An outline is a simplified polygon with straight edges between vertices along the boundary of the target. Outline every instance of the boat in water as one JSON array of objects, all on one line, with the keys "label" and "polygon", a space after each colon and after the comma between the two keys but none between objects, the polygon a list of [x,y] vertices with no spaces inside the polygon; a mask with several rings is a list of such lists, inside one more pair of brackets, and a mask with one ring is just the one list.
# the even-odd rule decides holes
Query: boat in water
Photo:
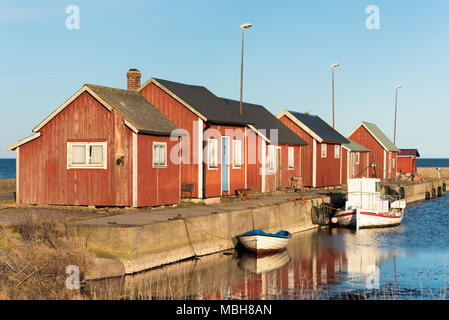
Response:
[{"label": "boat in water", "polygon": [[352,179],[348,179],[348,197],[343,210],[338,210],[332,220],[340,226],[357,228],[384,227],[395,226],[401,223],[406,205],[406,201],[390,195],[382,195],[381,190],[380,179],[372,178],[356,178]]},{"label": "boat in water", "polygon": [[237,237],[244,247],[249,250],[258,253],[258,254],[265,253],[280,251],[285,249],[291,237],[291,233],[287,231],[282,230],[274,234],[266,233],[261,230],[253,230],[242,234]]}]

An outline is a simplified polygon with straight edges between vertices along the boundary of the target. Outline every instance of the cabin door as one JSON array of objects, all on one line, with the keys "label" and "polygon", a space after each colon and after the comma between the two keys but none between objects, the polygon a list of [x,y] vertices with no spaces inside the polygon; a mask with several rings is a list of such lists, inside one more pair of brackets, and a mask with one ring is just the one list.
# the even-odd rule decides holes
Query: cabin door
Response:
[{"label": "cabin door", "polygon": [[221,172],[221,186],[222,194],[225,193],[229,193],[229,141],[229,137],[223,135],[222,139],[222,143]]},{"label": "cabin door", "polygon": [[277,148],[276,151],[276,190],[281,190],[282,186],[281,173],[281,148]]}]

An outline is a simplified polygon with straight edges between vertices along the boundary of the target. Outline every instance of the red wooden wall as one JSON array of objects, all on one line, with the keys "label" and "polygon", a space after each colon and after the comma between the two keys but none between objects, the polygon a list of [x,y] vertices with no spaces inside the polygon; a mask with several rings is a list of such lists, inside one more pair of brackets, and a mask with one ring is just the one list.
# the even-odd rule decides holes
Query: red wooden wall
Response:
[{"label": "red wooden wall", "polygon": [[[359,164],[354,164],[354,168],[355,178],[369,177],[369,168],[367,168],[369,165],[369,152],[359,152],[360,154]],[[347,179],[351,177],[351,155],[357,152],[350,152],[342,147],[342,183],[345,184],[347,183]]]},{"label": "red wooden wall", "polygon": [[[19,147],[19,203],[34,204],[132,206],[132,132],[123,125],[123,117],[115,111],[110,112],[106,109],[88,93],[84,92],[42,128],[40,137]],[[78,141],[82,142],[97,141],[107,141],[107,169],[67,169],[67,141]],[[115,155],[124,155],[124,166],[115,166]]]},{"label": "red wooden wall", "polygon": [[416,165],[416,157],[397,157],[397,172],[408,173],[415,173],[417,172]]},{"label": "red wooden wall", "polygon": [[[369,153],[369,163],[376,163],[376,174],[377,178],[382,178],[384,177],[383,173],[385,169],[386,174],[385,177],[388,178],[396,178],[397,166],[395,164],[395,168],[391,168],[391,163],[390,159],[394,159],[397,164],[397,152],[386,152],[385,163],[384,162],[384,150],[382,146],[369,132],[365,127],[359,126],[348,138],[352,140],[372,151]],[[370,177],[373,177],[374,170],[371,166],[370,171]]]},{"label": "red wooden wall", "polygon": [[[173,162],[170,156],[172,149],[180,141],[170,141],[170,137],[166,137],[146,135],[138,135],[138,206],[153,206],[178,203],[180,196],[180,166]],[[153,168],[153,142],[165,142],[167,145],[167,167],[163,168]],[[174,161],[179,161],[179,156],[175,156]]]},{"label": "red wooden wall", "polygon": [[198,196],[198,163],[202,159],[197,159],[198,155],[197,149],[198,145],[193,143],[193,139],[198,139],[198,130],[196,126],[194,128],[194,121],[198,121],[199,118],[180,103],[157,86],[151,83],[142,89],[140,93],[154,106],[176,125],[186,131],[189,135],[182,138],[183,152],[183,158],[188,159],[185,164],[184,161],[181,166],[181,183],[194,183],[193,194],[194,198]]}]

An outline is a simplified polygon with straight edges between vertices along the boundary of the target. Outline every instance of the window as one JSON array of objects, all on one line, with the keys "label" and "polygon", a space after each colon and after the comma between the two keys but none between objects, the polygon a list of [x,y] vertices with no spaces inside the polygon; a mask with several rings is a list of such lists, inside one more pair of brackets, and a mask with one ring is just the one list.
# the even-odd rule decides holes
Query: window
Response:
[{"label": "window", "polygon": [[335,159],[339,159],[340,157],[340,147],[339,145],[335,145],[334,157]]},{"label": "window", "polygon": [[326,158],[327,156],[327,145],[328,144],[325,143],[321,144],[321,156],[322,158]]},{"label": "window", "polygon": [[395,168],[395,159],[392,159],[392,168]]},{"label": "window", "polygon": [[233,167],[236,168],[241,168],[242,166],[242,144],[241,140],[233,140]]},{"label": "window", "polygon": [[167,144],[163,142],[153,142],[153,167],[156,168],[163,168],[167,167]]},{"label": "window", "polygon": [[294,169],[294,148],[292,147],[288,147],[288,169],[290,170]]},{"label": "window", "polygon": [[211,169],[211,168],[216,169],[218,166],[218,140],[216,139],[208,139],[208,168]]},{"label": "window", "polygon": [[360,153],[358,152],[356,152],[355,157],[355,164],[359,164],[360,160]]},{"label": "window", "polygon": [[107,157],[107,142],[67,142],[67,169],[76,168],[95,168],[106,169],[107,167],[106,161]]},{"label": "window", "polygon": [[269,147],[268,145],[268,169],[271,170],[275,170],[276,168],[276,152],[275,146],[270,145]]}]

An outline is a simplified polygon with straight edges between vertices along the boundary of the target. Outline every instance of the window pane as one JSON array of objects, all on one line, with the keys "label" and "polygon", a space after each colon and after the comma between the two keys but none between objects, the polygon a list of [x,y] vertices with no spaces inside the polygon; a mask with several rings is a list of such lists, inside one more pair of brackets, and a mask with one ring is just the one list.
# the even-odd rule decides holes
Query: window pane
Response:
[{"label": "window pane", "polygon": [[86,146],[84,145],[73,145],[72,148],[72,163],[75,164],[86,164]]},{"label": "window pane", "polygon": [[153,145],[153,165],[159,165],[159,145],[155,145],[157,144]]},{"label": "window pane", "polygon": [[293,168],[294,166],[294,149],[290,147],[288,150],[288,164],[289,168]]},{"label": "window pane", "polygon": [[240,167],[242,163],[241,158],[241,153],[242,155],[241,148],[241,141],[239,140],[234,140],[234,165]]},{"label": "window pane", "polygon": [[159,145],[159,165],[166,165],[165,156],[166,151],[165,149],[165,145]]},{"label": "window pane", "polygon": [[208,152],[208,159],[209,167],[217,167],[217,140],[215,139],[211,139],[210,141],[209,139]]},{"label": "window pane", "polygon": [[97,145],[92,145],[94,146],[90,146],[90,163],[93,164],[103,164],[103,146]]}]

